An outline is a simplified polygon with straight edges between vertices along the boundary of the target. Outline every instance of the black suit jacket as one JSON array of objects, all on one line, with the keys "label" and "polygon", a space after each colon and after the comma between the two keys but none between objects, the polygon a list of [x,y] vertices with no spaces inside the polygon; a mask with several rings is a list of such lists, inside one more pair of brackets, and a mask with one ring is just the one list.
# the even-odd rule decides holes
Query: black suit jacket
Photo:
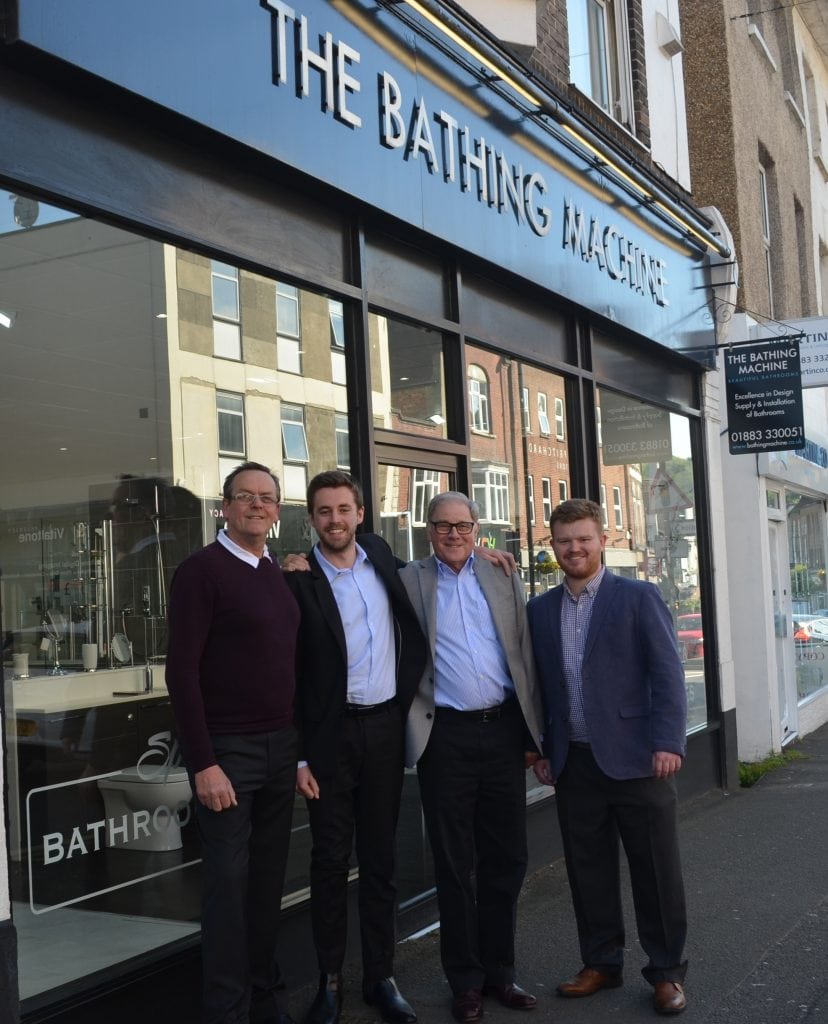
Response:
[{"label": "black suit jacket", "polygon": [[[345,633],[331,587],[312,550],[308,557],[311,570],[286,573],[285,577],[300,607],[301,619],[297,644],[296,720],[301,736],[301,754],[317,777],[330,777],[335,771],[339,725],[347,700],[347,651]],[[427,645],[416,616],[398,574],[398,568],[404,564],[397,560],[387,543],[376,534],[357,534],[357,542],[362,547],[388,593],[395,629],[397,680],[397,696],[401,709],[401,729],[425,666]]]}]

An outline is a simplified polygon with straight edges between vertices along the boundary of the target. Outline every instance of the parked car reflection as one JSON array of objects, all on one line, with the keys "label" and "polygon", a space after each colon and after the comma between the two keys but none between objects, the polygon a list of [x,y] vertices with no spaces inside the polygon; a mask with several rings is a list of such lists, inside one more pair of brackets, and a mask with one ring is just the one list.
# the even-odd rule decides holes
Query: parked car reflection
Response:
[{"label": "parked car reflection", "polygon": [[809,615],[802,615],[794,617],[793,624],[793,636],[797,644],[804,645],[824,644],[828,642],[828,617]]},{"label": "parked car reflection", "polygon": [[676,635],[681,656],[684,661],[704,657],[704,646],[701,613],[689,613],[677,616],[677,630]]}]

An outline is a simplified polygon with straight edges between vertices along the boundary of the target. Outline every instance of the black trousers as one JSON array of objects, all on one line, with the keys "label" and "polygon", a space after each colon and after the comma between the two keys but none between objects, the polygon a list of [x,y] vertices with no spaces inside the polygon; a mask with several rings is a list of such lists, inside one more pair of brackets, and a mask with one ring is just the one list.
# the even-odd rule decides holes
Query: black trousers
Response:
[{"label": "black trousers", "polygon": [[358,894],[364,989],[371,989],[378,981],[393,975],[396,906],[395,863],[396,831],[400,806],[404,757],[404,735],[401,711],[395,704],[372,715],[343,716],[339,733],[335,775],[319,779],[320,798],[308,801],[312,843],[310,876],[312,930],[321,972],[338,973],[345,959],[347,932],[347,888],[350,858],[355,842],[359,873]]},{"label": "black trousers", "polygon": [[238,806],[217,813],[196,802],[196,819],[202,843],[202,943],[204,1024],[246,1024],[252,1009],[269,1006],[286,1011],[287,1002],[277,958],[278,924],[290,836],[296,779],[297,739],[293,725],[275,732],[249,736],[213,736],[216,759],[234,786]]},{"label": "black trousers", "polygon": [[604,775],[588,748],[570,744],[566,764],[556,785],[557,807],[583,962],[590,967],[619,972],[623,964],[625,936],[620,887],[619,838],[627,857],[639,940],[650,961],[641,973],[651,983],[661,980],[683,981],[687,966],[683,956],[687,925],[676,816],[677,802],[675,780],[639,779],[617,780]]},{"label": "black trousers", "polygon": [[510,700],[496,720],[482,721],[478,714],[438,708],[428,745],[418,764],[423,809],[433,854],[440,919],[441,958],[446,977],[455,995],[490,984],[503,985],[515,980],[514,945],[517,900],[527,867],[524,749],[525,725],[517,700]]}]

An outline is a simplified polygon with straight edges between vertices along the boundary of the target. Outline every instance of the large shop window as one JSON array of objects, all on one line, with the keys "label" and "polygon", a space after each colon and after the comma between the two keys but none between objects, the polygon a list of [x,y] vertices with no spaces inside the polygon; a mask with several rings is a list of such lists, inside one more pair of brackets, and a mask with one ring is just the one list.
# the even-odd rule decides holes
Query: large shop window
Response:
[{"label": "large shop window", "polygon": [[606,534],[605,564],[614,573],[651,581],[658,586],[671,613],[684,666],[688,701],[688,731],[706,726],[707,718],[701,584],[694,492],[694,476],[689,419],[632,398],[601,389],[597,419],[601,466],[601,497]]},{"label": "large shop window", "polygon": [[[0,383],[3,497],[0,571],[13,911],[19,939],[20,989],[24,1001],[131,959],[197,937],[199,908],[199,846],[188,808],[189,784],[181,767],[165,683],[165,612],[170,579],[181,559],[214,538],[221,525],[222,475],[244,457],[269,464],[287,484],[281,519],[270,541],[277,554],[310,547],[303,486],[306,475],[348,463],[347,398],[338,357],[348,342],[342,304],[330,298],[40,204],[34,223],[15,224],[11,204],[0,206],[0,289],[2,364]],[[290,901],[306,892],[309,851],[304,801],[297,801],[286,894]]]},{"label": "large shop window", "polygon": [[[565,418],[564,378],[491,351],[467,344],[466,354],[471,424],[480,409],[481,392],[475,385],[486,379],[486,430],[471,429],[471,494],[480,507],[481,542],[488,546],[511,551],[518,563],[528,595],[546,587],[551,578],[547,570],[552,565],[548,522],[553,506],[569,488],[569,455],[562,431]],[[550,421],[549,411],[554,410],[554,420]]]},{"label": "large shop window", "polygon": [[801,702],[828,685],[825,653],[828,649],[828,594],[826,586],[826,516],[823,499],[788,489],[786,493],[788,552],[790,567],[790,587],[793,627],[797,700]]}]

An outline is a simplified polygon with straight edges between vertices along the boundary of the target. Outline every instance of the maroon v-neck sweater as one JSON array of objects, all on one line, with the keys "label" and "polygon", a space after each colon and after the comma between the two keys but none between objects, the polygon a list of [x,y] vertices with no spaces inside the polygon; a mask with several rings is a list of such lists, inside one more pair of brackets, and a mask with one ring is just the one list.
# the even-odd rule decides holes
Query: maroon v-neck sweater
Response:
[{"label": "maroon v-neck sweater", "polygon": [[295,684],[294,664],[299,610],[278,565],[264,558],[255,569],[215,542],[188,557],[176,571],[171,587],[168,611],[169,635],[166,676],[184,759],[194,773],[216,763],[210,735],[254,734],[278,730],[292,722]]}]

